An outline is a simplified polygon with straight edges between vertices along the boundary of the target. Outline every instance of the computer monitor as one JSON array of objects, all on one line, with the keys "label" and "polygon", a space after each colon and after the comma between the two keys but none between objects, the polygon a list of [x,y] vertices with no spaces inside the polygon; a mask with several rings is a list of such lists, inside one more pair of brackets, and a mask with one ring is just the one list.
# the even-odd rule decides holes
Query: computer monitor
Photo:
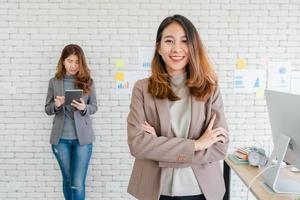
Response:
[{"label": "computer monitor", "polygon": [[279,172],[281,168],[282,160],[289,164],[294,165],[298,168],[300,168],[300,95],[269,90],[266,90],[265,93],[268,112],[271,128],[273,138],[274,148],[267,165],[270,169],[266,171],[265,176],[264,174],[265,183],[270,187],[276,192],[281,193],[289,193],[300,194],[300,184],[290,179],[286,180],[278,180]]},{"label": "computer monitor", "polygon": [[291,138],[291,140],[284,159],[285,162],[295,165],[300,169],[300,95],[269,90],[265,91],[267,107],[269,116],[273,139],[274,145],[279,138],[280,134],[283,134]]}]

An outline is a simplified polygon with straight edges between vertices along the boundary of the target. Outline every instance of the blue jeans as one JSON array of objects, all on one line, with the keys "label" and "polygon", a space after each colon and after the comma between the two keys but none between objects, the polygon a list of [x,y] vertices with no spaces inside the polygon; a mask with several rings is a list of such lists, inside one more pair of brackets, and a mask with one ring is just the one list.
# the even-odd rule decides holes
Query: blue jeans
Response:
[{"label": "blue jeans", "polygon": [[61,139],[57,145],[52,145],[52,150],[59,164],[61,171],[63,179],[63,191],[65,200],[85,200],[85,183],[88,167],[92,152],[92,144],[89,144],[80,146],[78,139],[73,140]]}]

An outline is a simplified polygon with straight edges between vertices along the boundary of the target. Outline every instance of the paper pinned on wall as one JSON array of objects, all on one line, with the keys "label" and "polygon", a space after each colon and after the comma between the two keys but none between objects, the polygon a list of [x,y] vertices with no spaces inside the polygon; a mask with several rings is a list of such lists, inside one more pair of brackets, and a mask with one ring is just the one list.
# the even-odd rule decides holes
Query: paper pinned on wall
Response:
[{"label": "paper pinned on wall", "polygon": [[268,56],[263,56],[260,61],[261,65],[266,66],[270,63],[270,60]]},{"label": "paper pinned on wall", "polygon": [[234,89],[235,93],[252,93],[256,92],[261,89],[264,90],[266,86],[266,74],[265,70],[235,70],[234,79]]},{"label": "paper pinned on wall", "polygon": [[124,60],[122,59],[117,59],[115,62],[115,67],[120,68],[124,67]]},{"label": "paper pinned on wall", "polygon": [[290,89],[291,93],[300,94],[300,71],[293,71],[293,73],[291,73],[291,87]]},{"label": "paper pinned on wall", "polygon": [[246,67],[247,63],[246,59],[242,58],[238,58],[236,64],[236,69],[245,69]]},{"label": "paper pinned on wall", "polygon": [[151,64],[154,52],[154,48],[152,47],[140,47],[138,50],[138,63],[140,68],[144,68],[149,69],[151,66]]},{"label": "paper pinned on wall", "polygon": [[121,94],[131,94],[133,87],[136,81],[141,79],[149,77],[149,72],[147,71],[125,71],[124,70],[122,79],[119,78],[118,81],[116,78],[115,81],[115,89],[117,89],[117,92]]},{"label": "paper pinned on wall", "polygon": [[290,67],[290,63],[288,62],[271,62],[269,66],[268,73],[268,89],[279,91],[288,92],[290,91],[290,84],[291,78]]}]

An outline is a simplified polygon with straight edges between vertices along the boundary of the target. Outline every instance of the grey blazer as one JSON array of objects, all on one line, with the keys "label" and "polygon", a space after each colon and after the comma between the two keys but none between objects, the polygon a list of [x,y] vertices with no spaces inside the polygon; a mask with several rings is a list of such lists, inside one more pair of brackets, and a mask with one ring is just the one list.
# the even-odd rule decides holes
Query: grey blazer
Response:
[{"label": "grey blazer", "polygon": [[[55,107],[54,98],[57,96],[64,96],[64,92],[63,81],[55,78],[51,78],[49,82],[48,89],[45,106],[45,112],[49,115],[55,115],[53,120],[53,124],[50,139],[50,144],[58,144],[60,137],[61,139],[64,123],[65,113],[64,115],[65,110],[64,106],[59,110],[57,111],[53,108]],[[74,117],[77,134],[80,145],[88,144],[93,142],[95,138],[90,117],[90,115],[94,114],[97,110],[97,104],[95,88],[93,83],[92,88],[91,95],[84,95],[83,98],[86,104],[86,111],[84,114],[79,110],[74,111]]]},{"label": "grey blazer", "polygon": [[[192,96],[192,108],[191,121],[188,134],[188,139],[180,138],[175,137],[171,130],[171,125],[168,99],[158,99],[153,97],[148,91],[148,79],[144,79],[136,82],[133,90],[129,114],[127,119],[128,125],[127,129],[128,137],[128,143],[131,153],[135,158],[134,165],[128,187],[128,192],[140,200],[155,200],[159,198],[161,187],[160,183],[161,177],[161,168],[166,167],[175,168],[192,167],[201,189],[207,200],[220,200],[224,198],[225,188],[222,172],[219,161],[224,159],[228,148],[229,140],[224,143],[218,142],[205,150],[194,152],[194,140],[199,138],[205,131],[213,114],[216,113],[217,117],[215,121],[214,128],[221,127],[228,129],[224,114],[222,98],[218,88],[211,97],[206,102],[198,101]],[[141,124],[146,121],[155,128],[158,137],[154,137],[141,129]]]}]

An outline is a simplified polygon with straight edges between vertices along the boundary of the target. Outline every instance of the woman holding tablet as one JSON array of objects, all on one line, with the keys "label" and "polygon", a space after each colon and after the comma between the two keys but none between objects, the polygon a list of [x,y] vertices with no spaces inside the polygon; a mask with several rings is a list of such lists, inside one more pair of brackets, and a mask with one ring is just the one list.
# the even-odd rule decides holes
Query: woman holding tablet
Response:
[{"label": "woman holding tablet", "polygon": [[[51,78],[49,82],[47,97],[46,96],[45,112],[49,115],[55,115],[50,138],[50,143],[52,146],[52,150],[57,160],[60,167],[63,179],[63,192],[66,200],[85,200],[85,183],[88,167],[92,152],[92,143],[95,137],[92,129],[90,115],[94,114],[97,110],[97,103],[95,89],[85,57],[84,53],[79,45],[71,44],[64,47],[57,65],[55,77]],[[70,104],[65,104],[65,91],[69,91],[68,97],[74,97]],[[83,96],[78,100],[77,96],[81,89]]]},{"label": "woman holding tablet", "polygon": [[130,110],[128,117],[128,142],[131,154],[136,158],[128,187],[128,192],[140,200],[222,200],[225,192],[224,182],[219,162],[225,158],[229,140],[221,95],[216,75],[208,59],[207,55],[196,28],[185,16],[175,15],[164,19],[158,29],[156,37],[155,50],[151,66],[152,74],[149,78],[137,81],[133,89]]}]

